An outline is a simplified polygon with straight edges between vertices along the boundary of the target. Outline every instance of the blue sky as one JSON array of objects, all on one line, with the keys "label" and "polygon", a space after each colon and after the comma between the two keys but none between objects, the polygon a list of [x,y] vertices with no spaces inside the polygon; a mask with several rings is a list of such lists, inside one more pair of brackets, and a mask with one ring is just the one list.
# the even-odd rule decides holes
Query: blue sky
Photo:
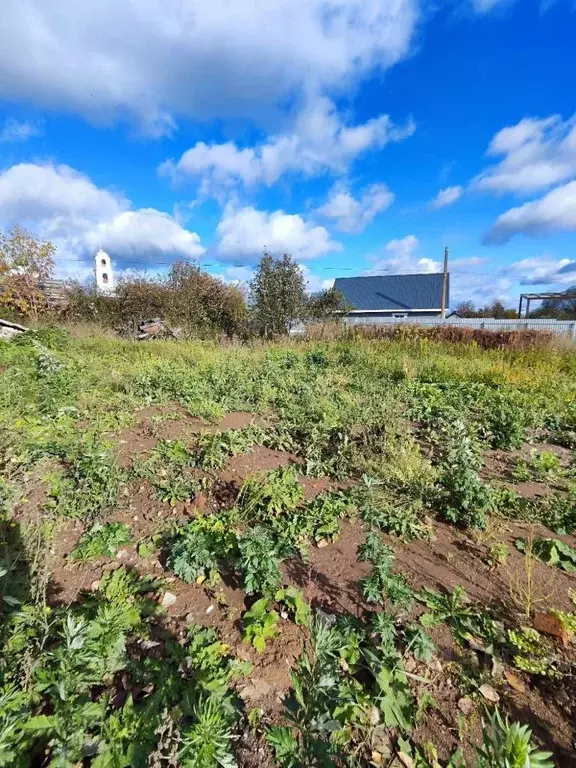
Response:
[{"label": "blue sky", "polygon": [[576,9],[572,0],[435,0],[182,0],[92,0],[72,5],[59,0],[7,0],[0,37],[0,228],[18,223],[55,242],[59,275],[84,277],[91,273],[95,250],[101,245],[111,254],[117,274],[128,269],[158,272],[179,257],[196,260],[230,281],[247,279],[264,246],[275,253],[291,252],[305,268],[311,290],[329,284],[334,277],[373,273],[438,271],[446,244],[451,253],[452,305],[469,298],[479,305],[497,296],[515,305],[520,291],[561,290],[576,283]]}]

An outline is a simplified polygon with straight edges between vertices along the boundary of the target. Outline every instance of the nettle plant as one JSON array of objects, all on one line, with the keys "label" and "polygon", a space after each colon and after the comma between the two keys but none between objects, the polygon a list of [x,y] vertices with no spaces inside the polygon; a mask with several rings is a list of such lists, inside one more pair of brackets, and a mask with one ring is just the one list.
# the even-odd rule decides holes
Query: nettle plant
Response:
[{"label": "nettle plant", "polygon": [[441,488],[437,501],[443,516],[448,522],[466,527],[482,529],[486,527],[486,515],[492,507],[492,497],[489,488],[481,480],[478,473],[482,465],[476,447],[463,422],[455,422],[451,427],[448,435],[446,452],[440,467],[439,481]]},{"label": "nettle plant", "polygon": [[380,537],[376,533],[370,532],[366,538],[366,542],[358,547],[358,560],[371,563],[372,567],[371,573],[360,582],[364,596],[368,602],[382,604],[386,599],[400,610],[410,610],[415,594],[402,574],[396,574],[391,570],[396,556],[393,551],[383,543]]}]

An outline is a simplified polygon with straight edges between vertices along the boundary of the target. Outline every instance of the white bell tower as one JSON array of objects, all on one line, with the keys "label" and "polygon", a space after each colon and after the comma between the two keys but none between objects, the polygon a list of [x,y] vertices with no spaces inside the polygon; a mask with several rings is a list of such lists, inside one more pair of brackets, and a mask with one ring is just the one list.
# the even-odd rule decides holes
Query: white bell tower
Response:
[{"label": "white bell tower", "polygon": [[114,291],[114,282],[111,261],[109,255],[100,247],[95,256],[95,273],[97,289],[100,291],[108,293]]}]

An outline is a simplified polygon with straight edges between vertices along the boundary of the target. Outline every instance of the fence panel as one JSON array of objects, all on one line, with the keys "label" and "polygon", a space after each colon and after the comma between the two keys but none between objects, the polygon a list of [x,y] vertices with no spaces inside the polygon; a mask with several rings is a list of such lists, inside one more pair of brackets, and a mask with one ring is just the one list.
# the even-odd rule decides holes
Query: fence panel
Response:
[{"label": "fence panel", "polygon": [[533,318],[513,319],[473,318],[448,318],[444,319],[433,317],[410,317],[398,318],[382,316],[366,317],[359,317],[351,315],[343,319],[347,326],[364,325],[382,325],[415,324],[432,326],[437,325],[448,325],[463,326],[472,328],[498,331],[505,330],[537,330],[552,331],[553,333],[567,335],[576,340],[576,321],[561,321],[553,319],[537,319]]}]

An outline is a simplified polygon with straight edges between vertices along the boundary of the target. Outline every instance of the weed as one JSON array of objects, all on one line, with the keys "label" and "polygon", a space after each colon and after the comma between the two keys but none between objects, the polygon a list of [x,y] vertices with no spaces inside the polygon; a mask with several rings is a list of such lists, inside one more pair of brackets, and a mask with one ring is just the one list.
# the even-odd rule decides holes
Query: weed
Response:
[{"label": "weed", "polygon": [[66,474],[60,486],[55,490],[56,500],[56,511],[60,514],[80,518],[88,522],[92,522],[101,517],[116,504],[121,484],[125,477],[118,468],[110,450],[91,437],[63,447],[56,445],[49,446],[49,451],[62,458],[67,470]]},{"label": "weed", "polygon": [[519,538],[515,541],[515,547],[525,554],[530,546],[531,553],[534,557],[550,566],[555,566],[570,573],[576,572],[576,549],[558,539],[544,538],[537,538],[528,543],[525,539]]},{"label": "weed", "polygon": [[451,593],[441,594],[429,589],[423,589],[418,595],[418,599],[430,609],[430,613],[424,613],[420,618],[420,623],[425,627],[434,627],[443,623],[447,623],[456,639],[461,643],[465,643],[472,639],[483,642],[485,653],[493,653],[494,648],[502,644],[504,640],[502,632],[487,612],[470,605],[467,593],[458,585]]},{"label": "weed", "polygon": [[547,603],[553,594],[553,588],[548,592],[544,593],[542,588],[548,589],[548,584],[542,584],[541,580],[536,580],[534,571],[537,558],[534,549],[534,533],[532,528],[528,537],[522,544],[524,556],[523,568],[520,573],[509,574],[509,593],[511,601],[528,620],[537,606],[543,603]]},{"label": "weed", "polygon": [[266,646],[266,640],[273,638],[278,634],[278,626],[279,616],[277,612],[269,609],[269,600],[266,598],[261,598],[252,605],[251,609],[245,612],[243,616],[244,632],[244,642],[251,643],[259,653],[263,653]]},{"label": "weed", "polygon": [[421,626],[414,624],[408,627],[404,632],[404,636],[407,643],[407,648],[412,651],[416,659],[427,663],[431,661],[436,650],[435,645],[429,635],[425,632]]},{"label": "weed", "polygon": [[131,537],[130,528],[128,525],[121,523],[112,523],[96,524],[86,533],[81,538],[71,554],[72,559],[86,559],[98,557],[114,557],[118,549],[129,542]]},{"label": "weed", "polygon": [[416,539],[432,539],[432,529],[430,524],[424,517],[424,506],[421,500],[412,498],[399,492],[391,492],[378,488],[369,494],[367,499],[359,502],[360,513],[365,523],[382,531],[406,541]]},{"label": "weed", "polygon": [[549,645],[537,631],[530,627],[523,627],[518,630],[508,630],[508,640],[513,654],[512,661],[517,668],[528,673],[553,677],[559,675],[551,663]]},{"label": "weed", "polygon": [[482,746],[477,748],[477,762],[478,768],[494,768],[498,766],[505,766],[511,768],[553,768],[554,763],[550,760],[552,753],[540,751],[531,743],[532,733],[528,726],[510,722],[503,719],[499,711],[495,710],[493,714],[488,716],[488,723],[483,729],[483,737]]},{"label": "weed", "polygon": [[211,768],[216,765],[225,768],[233,768],[236,764],[231,744],[231,726],[234,722],[229,713],[218,698],[212,696],[200,698],[192,710],[193,724],[182,731],[179,755],[181,768]]},{"label": "weed", "polygon": [[486,562],[490,569],[493,570],[501,566],[506,565],[510,552],[510,548],[503,542],[497,542],[490,546]]},{"label": "weed", "polygon": [[238,504],[248,517],[262,521],[269,521],[273,518],[295,509],[303,497],[303,490],[297,479],[297,474],[294,468],[281,468],[266,475],[256,475],[247,479],[242,486],[238,499]]},{"label": "weed", "polygon": [[277,588],[282,578],[275,544],[267,530],[260,525],[243,534],[238,540],[239,558],[238,557],[239,568],[242,572],[244,585],[247,594],[259,593],[269,597]]},{"label": "weed", "polygon": [[415,594],[402,575],[393,573],[391,569],[395,558],[394,552],[384,544],[378,535],[374,533],[369,533],[364,544],[360,545],[358,549],[358,557],[360,561],[370,562],[372,566],[372,571],[370,575],[362,580],[361,585],[364,596],[368,602],[381,603],[386,598],[401,610],[408,610],[412,603]]},{"label": "weed", "polygon": [[255,444],[264,442],[267,434],[259,427],[251,425],[243,429],[204,434],[198,440],[198,449],[195,459],[195,465],[204,470],[214,470],[222,468],[231,456],[244,453]]},{"label": "weed", "polygon": [[478,473],[481,463],[463,424],[456,422],[452,427],[452,432],[446,456],[441,466],[440,481],[442,490],[439,496],[440,509],[445,519],[452,523],[468,527],[481,529],[486,527],[486,514],[493,505],[489,489],[480,479]]},{"label": "weed", "polygon": [[209,575],[213,580],[218,578],[220,570],[228,557],[236,552],[237,538],[231,527],[234,523],[234,517],[231,513],[225,516],[198,518],[183,528],[180,532],[176,534],[169,546],[168,563],[178,577],[190,583],[196,581],[203,582]]},{"label": "weed", "polygon": [[311,619],[311,613],[310,608],[302,595],[301,591],[294,587],[289,586],[281,589],[276,592],[275,597],[276,602],[281,603],[293,614],[294,622],[298,625],[309,626]]},{"label": "weed", "polygon": [[530,456],[530,460],[519,459],[512,473],[515,480],[520,482],[534,480],[548,481],[557,477],[561,472],[561,463],[559,457],[554,453],[547,451],[540,452],[532,450]]}]

